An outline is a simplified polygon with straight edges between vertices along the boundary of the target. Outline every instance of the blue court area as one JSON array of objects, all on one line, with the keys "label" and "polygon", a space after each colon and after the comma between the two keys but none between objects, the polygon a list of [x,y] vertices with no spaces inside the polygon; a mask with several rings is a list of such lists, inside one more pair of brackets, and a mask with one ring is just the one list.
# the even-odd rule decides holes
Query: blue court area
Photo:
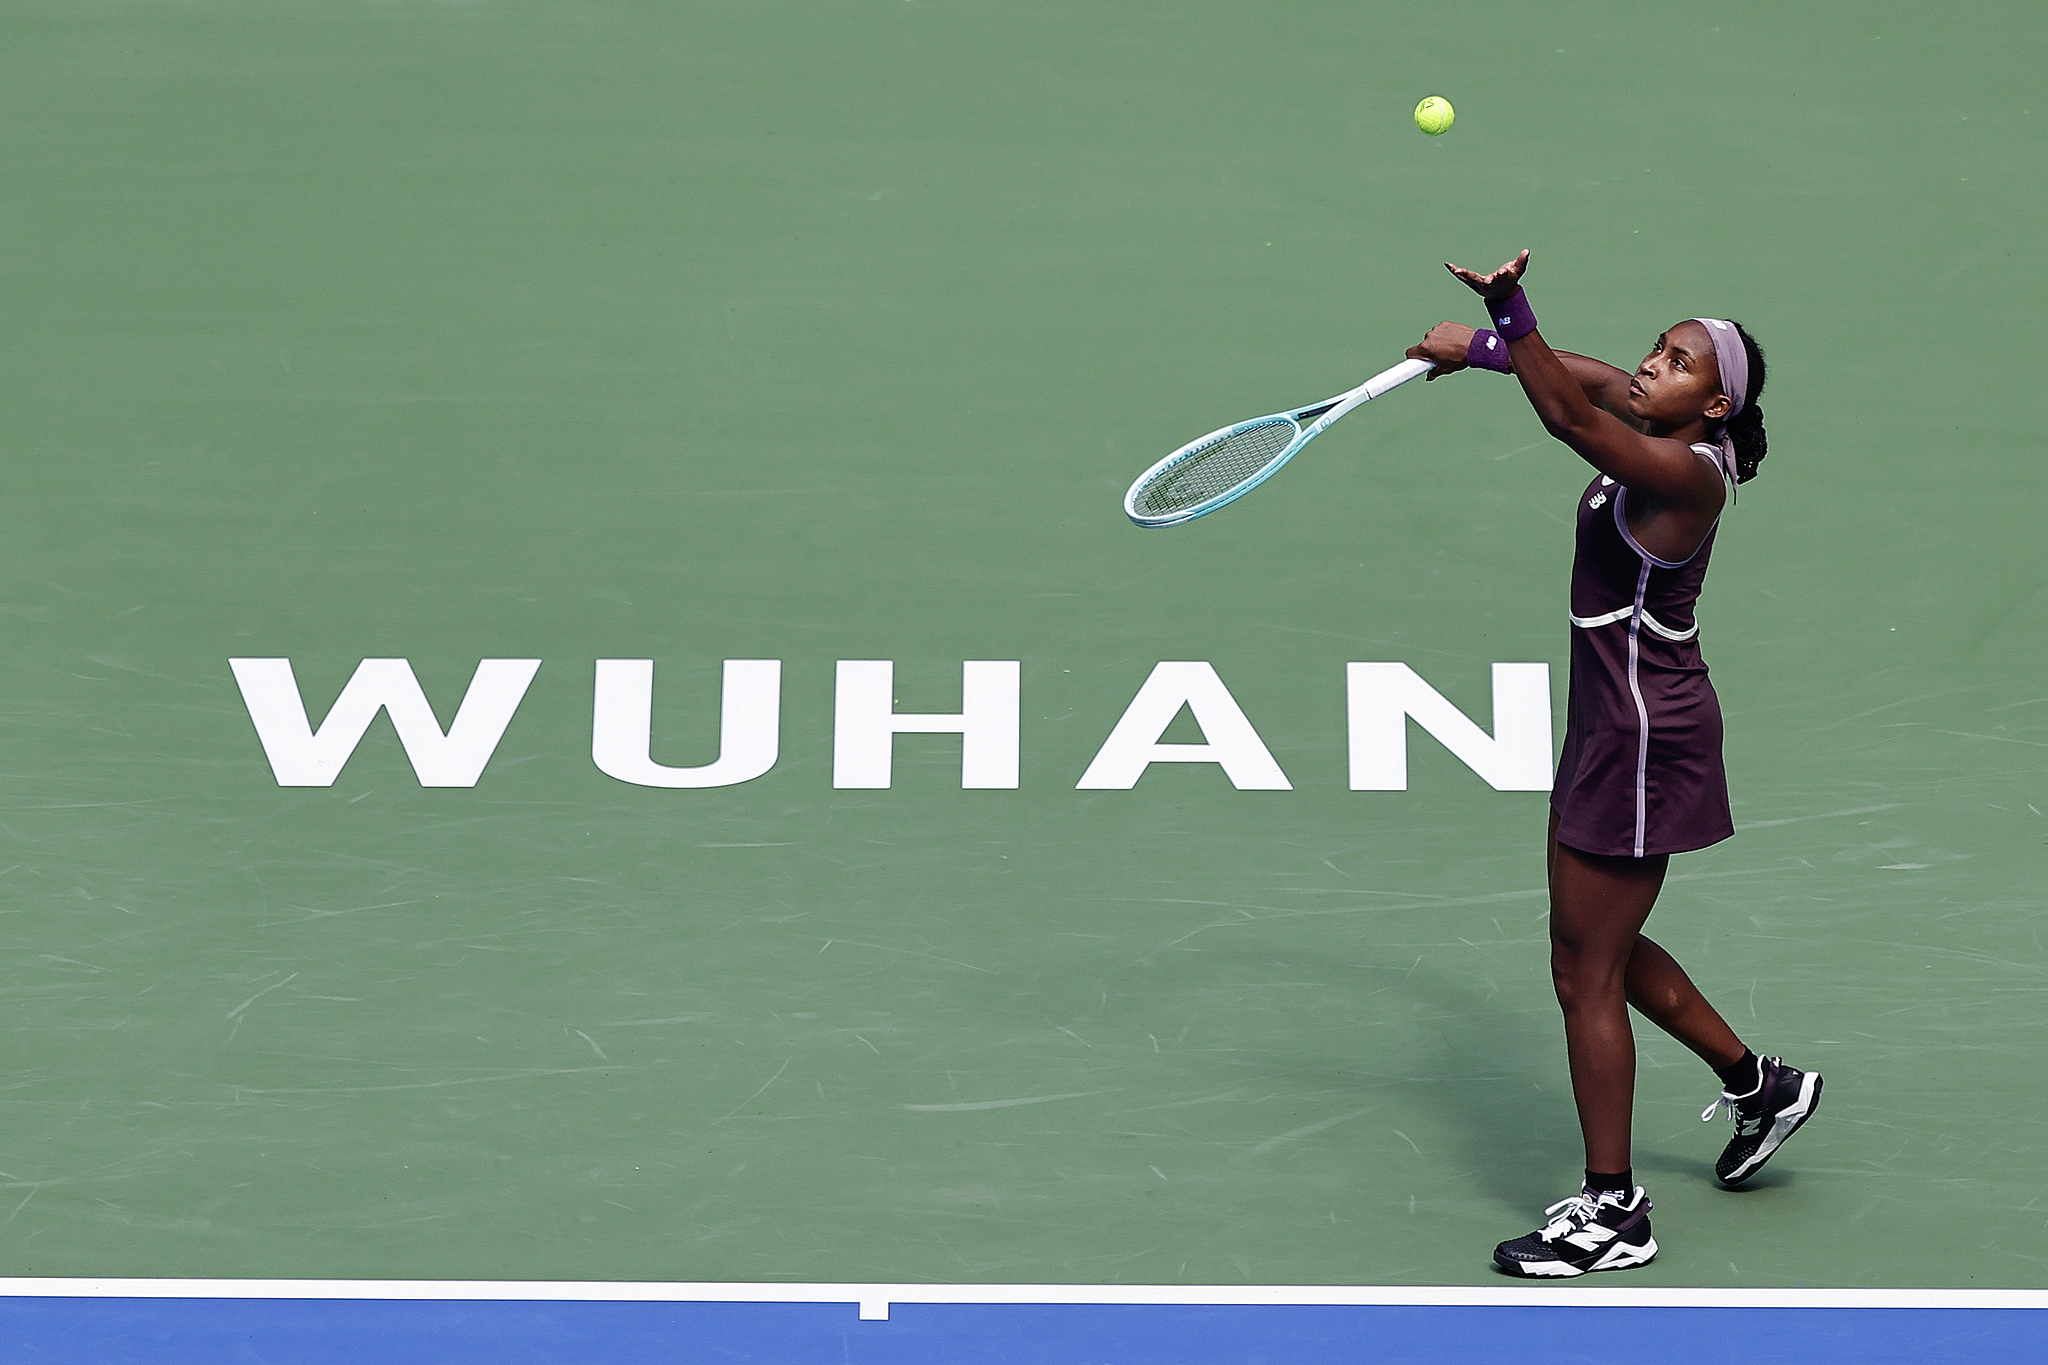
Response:
[{"label": "blue court area", "polygon": [[18,1298],[0,1302],[0,1328],[10,1360],[86,1365],[352,1365],[369,1360],[385,1365],[674,1365],[678,1362],[760,1362],[764,1365],[950,1365],[1029,1361],[1036,1365],[1459,1365],[1465,1362],[1515,1361],[1533,1365],[1684,1361],[1688,1365],[1918,1365],[2038,1361],[2048,1354],[2048,1310],[1894,1309],[1030,1305],[898,1304],[887,1321],[861,1321],[853,1304],[599,1303]]}]

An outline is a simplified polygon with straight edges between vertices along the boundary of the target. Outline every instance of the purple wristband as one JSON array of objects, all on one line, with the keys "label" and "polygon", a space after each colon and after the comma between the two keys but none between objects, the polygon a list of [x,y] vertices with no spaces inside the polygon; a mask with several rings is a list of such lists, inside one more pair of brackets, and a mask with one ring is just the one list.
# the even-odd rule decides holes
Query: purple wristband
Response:
[{"label": "purple wristband", "polygon": [[1512,366],[1506,345],[1495,332],[1485,329],[1476,329],[1468,346],[1466,361],[1469,367],[1486,369],[1502,373],[1513,373]]},{"label": "purple wristband", "polygon": [[1518,287],[1513,294],[1504,299],[1488,302],[1489,314],[1498,327],[1503,341],[1511,341],[1538,330],[1537,321],[1522,289]]}]

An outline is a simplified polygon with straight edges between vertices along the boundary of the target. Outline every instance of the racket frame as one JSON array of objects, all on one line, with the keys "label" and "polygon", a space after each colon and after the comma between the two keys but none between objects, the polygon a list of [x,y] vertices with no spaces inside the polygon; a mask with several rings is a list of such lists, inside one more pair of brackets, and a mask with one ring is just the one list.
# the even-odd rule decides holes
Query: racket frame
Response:
[{"label": "racket frame", "polygon": [[[1410,358],[1374,376],[1349,391],[1305,407],[1241,421],[1188,442],[1142,473],[1125,493],[1123,507],[1130,520],[1140,528],[1159,529],[1185,523],[1225,506],[1261,485],[1332,424],[1360,405],[1435,369],[1433,362]],[[1285,448],[1251,476],[1222,493],[1189,508],[1163,516],[1140,513],[1133,504],[1140,491],[1208,444],[1278,419],[1295,423],[1298,432]],[[1311,425],[1299,426],[1306,419]]]}]

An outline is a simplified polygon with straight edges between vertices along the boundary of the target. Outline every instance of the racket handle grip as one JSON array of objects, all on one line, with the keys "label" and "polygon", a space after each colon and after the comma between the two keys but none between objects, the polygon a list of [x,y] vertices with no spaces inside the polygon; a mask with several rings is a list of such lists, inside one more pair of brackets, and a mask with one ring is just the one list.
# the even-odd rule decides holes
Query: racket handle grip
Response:
[{"label": "racket handle grip", "polygon": [[1365,396],[1369,399],[1376,398],[1399,386],[1428,373],[1436,367],[1433,362],[1421,359],[1409,359],[1373,377],[1365,387]]}]

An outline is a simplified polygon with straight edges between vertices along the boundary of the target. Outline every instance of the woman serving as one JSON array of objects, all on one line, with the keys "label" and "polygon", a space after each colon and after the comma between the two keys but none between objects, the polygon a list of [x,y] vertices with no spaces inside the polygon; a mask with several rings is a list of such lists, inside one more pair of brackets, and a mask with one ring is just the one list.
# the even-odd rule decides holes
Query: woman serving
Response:
[{"label": "woman serving", "polygon": [[1716,1070],[1736,1130],[1716,1166],[1717,1180],[1731,1188],[1750,1178],[1817,1107],[1822,1078],[1751,1053],[1666,951],[1641,933],[1664,879],[1669,855],[1707,847],[1733,834],[1722,757],[1722,715],[1699,650],[1694,612],[1719,519],[1737,484],[1754,477],[1767,447],[1757,397],[1764,385],[1764,354],[1738,323],[1695,318],[1667,329],[1633,373],[1547,346],[1520,285],[1529,252],[1488,275],[1447,267],[1485,300],[1497,332],[1440,322],[1407,355],[1436,363],[1430,380],[1471,365],[1515,374],[1545,428],[1598,471],[1579,499],[1570,604],[1571,660],[1567,730],[1553,792],[1547,853],[1553,981],[1564,1018],[1571,1080],[1587,1154],[1584,1189],[1550,1208],[1546,1226],[1497,1247],[1494,1262],[1508,1274],[1563,1277],[1644,1264],[1656,1254],[1646,1193],[1632,1181],[1630,1152],[1635,1053],[1627,1008],[1632,1005]]}]

